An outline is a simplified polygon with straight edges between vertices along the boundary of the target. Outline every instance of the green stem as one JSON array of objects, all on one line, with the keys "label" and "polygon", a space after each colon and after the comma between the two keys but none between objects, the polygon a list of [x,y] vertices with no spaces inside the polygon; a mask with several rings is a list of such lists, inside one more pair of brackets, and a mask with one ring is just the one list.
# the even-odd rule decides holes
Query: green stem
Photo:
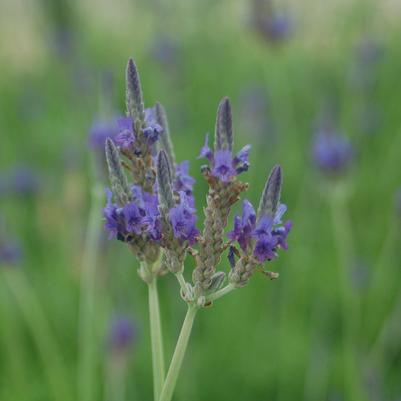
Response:
[{"label": "green stem", "polygon": [[181,289],[184,294],[187,292],[187,284],[183,275],[182,272],[179,272],[175,274],[175,275],[180,285]]},{"label": "green stem", "polygon": [[152,355],[153,375],[154,397],[155,401],[159,399],[165,376],[164,354],[163,347],[162,333],[159,303],[157,285],[157,279],[153,278],[151,282],[148,284],[149,306],[150,327]]},{"label": "green stem", "polygon": [[384,358],[383,355],[387,352],[390,354],[396,353],[399,342],[399,338],[401,337],[401,327],[399,323],[401,312],[401,293],[396,300],[393,308],[381,327],[379,334],[372,347],[367,359],[369,366],[375,365],[376,367],[380,368]]},{"label": "green stem", "polygon": [[195,317],[196,316],[197,308],[191,305],[189,305],[185,319],[177,342],[176,346],[163,388],[160,397],[158,401],[171,401],[176,384],[185,354]]},{"label": "green stem", "polygon": [[67,371],[62,358],[59,346],[41,305],[35,293],[23,275],[18,271],[8,269],[4,269],[3,277],[18,305],[31,332],[42,359],[49,384],[53,395],[53,399],[61,401],[70,399],[70,394],[68,388],[68,378]]},{"label": "green stem", "polygon": [[80,300],[79,309],[79,351],[78,353],[79,357],[77,373],[78,387],[78,400],[85,401],[93,401],[96,386],[95,379],[97,362],[96,353],[96,345],[94,329],[95,313],[96,266],[99,258],[100,246],[100,234],[102,226],[101,209],[104,199],[103,190],[100,184],[96,184],[92,189],[91,196],[91,203],[83,259],[81,278]]},{"label": "green stem", "polygon": [[232,291],[236,288],[232,284],[228,284],[228,285],[217,291],[208,296],[207,299],[209,301],[214,301],[222,297]]},{"label": "green stem", "polygon": [[355,353],[356,337],[358,326],[357,318],[358,316],[358,299],[350,283],[350,277],[349,270],[352,266],[354,254],[353,241],[353,236],[344,193],[333,192],[330,198],[330,208],[335,240],[338,251],[340,274],[340,280],[342,301],[343,333],[343,342],[345,385],[348,396],[345,398],[362,400],[366,398],[362,388]]}]

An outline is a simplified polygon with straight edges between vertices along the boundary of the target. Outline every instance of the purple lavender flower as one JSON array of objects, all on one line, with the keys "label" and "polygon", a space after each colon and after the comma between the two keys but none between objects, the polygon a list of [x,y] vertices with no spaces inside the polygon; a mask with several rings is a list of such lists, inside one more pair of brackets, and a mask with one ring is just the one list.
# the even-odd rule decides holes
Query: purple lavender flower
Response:
[{"label": "purple lavender flower", "polygon": [[150,108],[145,109],[145,119],[146,127],[143,131],[144,134],[147,139],[149,144],[154,144],[159,138],[163,131],[163,128],[158,124],[157,120],[156,111],[154,107]]},{"label": "purple lavender flower", "polygon": [[113,319],[110,326],[108,337],[108,343],[109,349],[113,352],[121,353],[128,350],[128,349],[134,342],[137,336],[137,330],[135,326],[129,318],[125,316],[118,316]]},{"label": "purple lavender flower", "polygon": [[92,149],[104,152],[105,142],[108,137],[114,139],[119,131],[118,121],[118,117],[115,117],[109,120],[95,120],[92,125],[89,131],[88,140],[89,145]]},{"label": "purple lavender flower", "polygon": [[123,241],[127,233],[125,226],[124,217],[122,211],[122,209],[117,207],[118,206],[112,203],[112,193],[110,189],[106,189],[107,202],[106,206],[103,210],[103,215],[105,219],[105,223],[104,227],[109,234],[109,239],[116,238]]},{"label": "purple lavender flower", "polygon": [[39,190],[40,186],[40,180],[39,176],[35,173],[33,169],[27,166],[23,165],[18,165],[0,175],[0,195],[8,196],[13,195],[22,196],[33,195]]},{"label": "purple lavender flower", "polygon": [[173,227],[174,237],[183,241],[187,241],[191,245],[196,242],[196,238],[199,234],[199,232],[195,225],[197,220],[196,211],[191,205],[186,194],[182,191],[180,194],[180,203],[169,211],[169,217],[172,227]]},{"label": "purple lavender flower", "polygon": [[293,29],[293,25],[291,20],[287,14],[278,12],[274,8],[274,6],[270,0],[253,0],[252,20],[255,30],[267,41],[274,44],[280,43],[286,39],[291,35]]},{"label": "purple lavender flower", "polygon": [[176,165],[176,173],[175,178],[173,183],[174,191],[179,192],[185,192],[188,196],[192,195],[193,187],[195,183],[195,179],[189,175],[189,161],[186,160]]},{"label": "purple lavender flower", "polygon": [[292,31],[292,24],[290,20],[287,15],[283,14],[276,14],[276,13],[267,20],[265,22],[262,26],[262,31],[266,36],[267,39],[275,43],[280,42],[286,39],[291,35]]},{"label": "purple lavender flower", "polygon": [[215,154],[213,164],[212,175],[219,178],[221,181],[226,182],[230,181],[232,178],[236,176],[236,171],[233,166],[233,161],[231,151],[227,150],[218,150]]},{"label": "purple lavender flower", "polygon": [[16,265],[20,263],[22,258],[22,250],[19,243],[15,241],[11,240],[6,240],[0,239],[0,265],[4,264],[5,265],[12,266]]},{"label": "purple lavender flower", "polygon": [[133,120],[129,117],[118,118],[118,123],[119,133],[115,139],[116,144],[123,150],[130,150],[135,142],[135,135],[133,127]]},{"label": "purple lavender flower", "polygon": [[[268,216],[263,216],[258,223],[256,228],[253,233],[253,235],[256,239],[256,243],[254,251],[254,255],[259,262],[262,263],[267,260],[272,260],[277,257],[277,248],[289,249],[286,240],[292,226],[291,221],[287,221],[283,226],[275,226],[281,222],[277,214],[274,219]],[[285,208],[281,209],[285,211]]]},{"label": "purple lavender flower", "polygon": [[319,133],[316,137],[313,146],[313,155],[316,166],[324,173],[334,175],[344,172],[350,165],[354,157],[354,150],[352,144],[347,138],[332,131],[328,130]]},{"label": "purple lavender flower", "polygon": [[246,252],[252,238],[252,233],[255,228],[256,222],[256,214],[254,209],[252,205],[246,198],[243,202],[243,210],[242,217],[236,216],[234,220],[234,229],[227,234],[229,239],[233,240],[237,240],[242,250]]},{"label": "purple lavender flower", "polygon": [[198,159],[203,158],[207,158],[211,163],[213,160],[213,152],[209,146],[209,142],[208,135],[207,133],[205,137],[205,142],[202,148],[198,157]]},{"label": "purple lavender flower", "polygon": [[[125,150],[130,150],[134,144],[136,139],[136,135],[133,124],[133,121],[131,117],[127,117],[118,119],[118,123],[120,131],[115,140],[117,145],[121,148]],[[145,111],[145,123],[146,125],[142,132],[150,145],[154,144],[159,138],[163,130],[161,126],[156,122],[155,108],[146,108]]]},{"label": "purple lavender flower", "polygon": [[288,249],[286,239],[291,228],[292,223],[289,221],[281,226],[281,219],[286,210],[286,206],[282,203],[278,208],[274,217],[264,215],[257,222],[255,210],[252,205],[248,200],[244,200],[242,216],[236,216],[234,222],[234,229],[227,234],[230,240],[238,242],[242,250],[247,253],[251,252],[251,248],[254,244],[253,256],[261,263],[267,260],[271,260],[277,257],[277,252],[278,248]]},{"label": "purple lavender flower", "polygon": [[142,230],[143,221],[144,217],[139,208],[136,204],[131,202],[127,204],[123,207],[123,211],[125,222],[125,226],[127,230],[134,233],[138,235],[141,234]]},{"label": "purple lavender flower", "polygon": [[161,231],[160,214],[158,208],[157,194],[150,194],[142,191],[140,187],[134,185],[131,190],[133,201],[125,204],[122,208],[112,202],[112,192],[108,189],[106,190],[107,200],[106,206],[103,210],[103,215],[105,219],[105,228],[109,233],[109,239],[116,238],[124,242],[129,242],[133,235],[146,235],[151,239],[156,241],[161,239]]},{"label": "purple lavender flower", "polygon": [[248,161],[251,145],[246,145],[233,157],[231,150],[225,149],[220,149],[215,152],[211,150],[208,144],[208,136],[206,134],[205,143],[201,150],[200,154],[198,158],[207,158],[211,164],[211,174],[223,182],[228,182],[241,173],[248,170],[249,166],[249,161]]}]

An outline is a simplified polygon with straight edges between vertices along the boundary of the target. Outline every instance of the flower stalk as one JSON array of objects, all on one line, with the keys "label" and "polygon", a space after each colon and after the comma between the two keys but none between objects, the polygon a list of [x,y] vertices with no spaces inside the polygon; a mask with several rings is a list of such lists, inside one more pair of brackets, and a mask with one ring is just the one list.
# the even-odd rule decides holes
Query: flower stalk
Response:
[{"label": "flower stalk", "polygon": [[159,400],[160,395],[165,376],[164,352],[160,313],[158,292],[157,285],[157,279],[153,278],[148,284],[149,311],[150,327],[151,343],[152,357],[153,377],[154,397],[155,401]]},{"label": "flower stalk", "polygon": [[171,362],[167,375],[166,379],[163,386],[159,401],[171,401],[173,394],[180,371],[185,354],[188,344],[194,321],[197,311],[197,307],[193,305],[189,305],[187,312],[176,346]]}]

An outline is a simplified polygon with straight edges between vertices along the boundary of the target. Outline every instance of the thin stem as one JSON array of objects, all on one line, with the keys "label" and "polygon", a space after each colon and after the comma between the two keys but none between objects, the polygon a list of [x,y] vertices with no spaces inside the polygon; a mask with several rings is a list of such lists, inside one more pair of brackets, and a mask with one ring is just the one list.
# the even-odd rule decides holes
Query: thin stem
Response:
[{"label": "thin stem", "polygon": [[158,401],[171,401],[176,384],[182,364],[184,358],[192,328],[195,317],[196,316],[197,308],[191,305],[189,305],[185,319],[177,342],[176,346],[163,388],[160,397]]},{"label": "thin stem", "polygon": [[151,340],[153,375],[154,397],[155,401],[158,401],[160,396],[165,376],[165,370],[164,357],[162,333],[159,303],[157,285],[157,279],[155,278],[148,284],[149,306],[150,328]]},{"label": "thin stem", "polygon": [[353,236],[344,193],[332,192],[330,199],[330,208],[335,240],[338,251],[340,274],[340,280],[342,301],[343,333],[344,370],[346,391],[349,399],[366,399],[362,389],[355,356],[356,332],[357,331],[358,301],[349,280],[350,275],[349,270],[352,266],[354,254],[353,241]]},{"label": "thin stem", "polygon": [[214,301],[222,297],[232,291],[236,288],[232,284],[228,284],[228,285],[217,291],[208,296],[207,299],[209,301]]},{"label": "thin stem", "polygon": [[105,397],[106,401],[126,401],[126,382],[127,364],[126,355],[111,355],[106,368],[105,387]]},{"label": "thin stem", "polygon": [[91,196],[91,203],[86,236],[81,277],[80,301],[79,310],[79,351],[78,353],[79,357],[77,373],[78,387],[78,400],[85,401],[91,401],[94,399],[95,387],[95,380],[97,360],[96,355],[96,343],[94,339],[95,301],[96,266],[99,258],[100,246],[100,234],[102,226],[102,221],[100,212],[104,198],[102,188],[100,184],[96,184],[92,189]]},{"label": "thin stem", "polygon": [[29,283],[19,271],[4,269],[3,277],[8,287],[16,301],[31,332],[42,359],[54,400],[64,401],[70,399],[70,394],[68,388],[68,378],[67,371],[62,358],[59,346],[41,305],[35,293]]},{"label": "thin stem", "polygon": [[187,290],[187,284],[183,275],[182,272],[179,272],[175,274],[175,275],[180,285],[182,292],[185,294]]},{"label": "thin stem", "polygon": [[367,365],[377,364],[381,364],[384,352],[386,347],[390,347],[390,353],[397,348],[399,343],[399,339],[401,335],[401,327],[399,323],[400,318],[401,314],[401,293],[396,300],[395,304],[389,315],[383,324],[380,331],[378,336],[372,347],[367,359],[369,363]]}]

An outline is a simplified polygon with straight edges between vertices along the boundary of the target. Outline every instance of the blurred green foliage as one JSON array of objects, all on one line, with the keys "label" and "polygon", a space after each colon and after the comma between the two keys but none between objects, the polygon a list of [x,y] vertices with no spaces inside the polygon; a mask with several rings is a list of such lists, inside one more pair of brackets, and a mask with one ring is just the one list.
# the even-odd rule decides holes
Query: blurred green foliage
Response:
[{"label": "blurred green foliage", "polygon": [[[196,199],[200,211],[207,189],[198,170],[202,162],[195,160],[206,132],[213,132],[217,103],[225,94],[233,100],[236,148],[252,142],[251,168],[245,177],[251,184],[247,197],[256,203],[268,170],[278,161],[284,168],[283,200],[289,207],[288,215],[295,223],[289,239],[290,249],[269,267],[280,273],[280,279],[272,282],[257,274],[246,288],[234,292],[198,316],[176,392],[175,400],[366,400],[399,400],[401,396],[401,333],[399,328],[401,287],[400,255],[400,207],[396,208],[396,192],[401,183],[401,158],[400,10],[360,1],[322,7],[309,0],[306,7],[286,2],[293,24],[291,37],[279,43],[267,40],[251,26],[250,1],[198,2],[172,2],[168,5],[156,0],[152,2],[32,2],[4,2],[0,6],[2,36],[0,51],[0,170],[5,174],[13,165],[28,165],[42,180],[38,191],[29,195],[0,195],[0,218],[6,228],[2,236],[20,238],[24,253],[23,262],[17,267],[4,267],[0,275],[0,400],[55,400],[48,378],[50,374],[62,400],[76,400],[78,313],[81,264],[92,182],[87,134],[94,119],[101,115],[104,104],[112,104],[115,111],[124,112],[124,68],[128,56],[136,58],[148,107],[158,100],[166,106],[178,160],[191,159],[191,173],[197,178]],[[139,329],[139,337],[127,356],[127,400],[150,400],[152,396],[150,347],[145,286],[136,275],[137,263],[122,244],[111,241],[102,245],[96,279],[95,333],[93,339],[97,352],[97,400],[104,399],[109,359],[106,342],[110,317],[121,312],[132,315]],[[357,162],[345,181],[349,195],[344,206],[353,243],[353,263],[345,267],[347,284],[356,300],[354,308],[344,308],[341,285],[341,254],[333,228],[328,199],[333,183],[324,181],[312,165],[311,150],[315,119],[328,103],[334,105],[338,125],[357,147]],[[167,362],[171,356],[185,311],[174,278],[167,276],[159,283]],[[349,386],[344,370],[343,337],[344,312],[354,322],[355,332],[347,349],[358,369]],[[375,59],[364,58],[356,51],[367,39],[380,49]],[[374,82],[366,92],[357,82],[368,73]],[[37,336],[53,334],[45,349],[38,348]],[[112,77],[112,91],[104,98],[102,88],[107,77]],[[185,272],[190,277],[190,263]]]}]

